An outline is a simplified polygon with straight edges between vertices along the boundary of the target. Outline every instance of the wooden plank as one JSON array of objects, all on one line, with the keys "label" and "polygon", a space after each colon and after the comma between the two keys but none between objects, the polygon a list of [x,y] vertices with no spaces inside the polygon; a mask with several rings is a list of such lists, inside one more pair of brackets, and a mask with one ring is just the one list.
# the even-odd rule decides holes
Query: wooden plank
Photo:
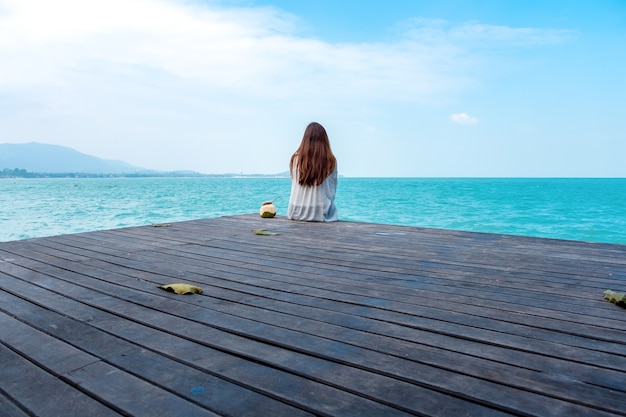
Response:
[{"label": "wooden plank", "polygon": [[[217,398],[193,394],[184,381],[198,381],[194,387],[220,387],[228,398],[246,392],[249,400],[319,415],[491,415],[495,413],[523,415],[626,415],[622,406],[626,383],[626,328],[620,308],[601,299],[602,290],[626,283],[626,246],[563,241],[440,230],[353,223],[311,224],[248,215],[176,223],[166,228],[137,227],[0,244],[0,290],[0,306],[10,324],[0,340],[13,339],[11,349],[51,376],[56,374],[53,357],[60,357],[57,368],[67,367],[73,357],[95,360],[58,375],[123,412],[142,413],[142,407],[120,399],[116,406],[110,400],[124,394],[98,384],[95,377],[105,371],[137,391],[153,392],[157,399],[174,398],[199,410],[227,414],[232,411]],[[204,294],[185,298],[158,290],[155,285],[180,280],[203,286]],[[29,340],[52,340],[53,349],[47,356],[27,345]],[[281,233],[271,237],[253,235],[251,228],[267,228]],[[200,384],[206,374],[215,385]],[[12,404],[17,404],[12,396],[4,396]],[[14,338],[22,329],[24,338]]]},{"label": "wooden plank", "polygon": [[[337,299],[343,295],[339,300],[354,303],[366,304],[375,298],[378,309],[383,307],[404,313],[446,322],[446,325],[459,320],[459,313],[470,313],[461,317],[465,320],[461,324],[464,330],[458,330],[468,332],[468,326],[478,329],[487,329],[500,332],[511,333],[516,328],[514,322],[522,325],[516,333],[523,336],[528,332],[527,326],[540,326],[548,330],[535,329],[534,338],[552,340],[556,337],[552,330],[559,331],[557,335],[563,343],[570,345],[593,349],[597,349],[596,341],[611,337],[612,331],[616,328],[624,328],[623,322],[607,320],[601,321],[602,327],[598,327],[598,322],[593,322],[586,326],[575,325],[569,316],[561,316],[568,322],[567,327],[563,327],[562,321],[554,320],[559,317],[553,314],[552,318],[539,322],[536,318],[536,313],[532,314],[521,312],[514,312],[515,316],[507,317],[505,310],[493,308],[489,305],[480,311],[479,316],[475,316],[476,312],[472,306],[450,306],[450,310],[456,311],[441,310],[442,306],[448,307],[449,303],[424,297],[412,304],[404,304],[411,299],[407,295],[395,294],[383,296],[388,300],[387,306],[382,306],[380,300],[382,296],[380,291],[359,294],[359,298],[352,296],[346,295],[346,291],[354,292],[353,286],[339,287],[325,283],[320,286],[321,290],[316,292],[307,287],[301,292],[313,293],[327,299]],[[617,345],[605,344],[604,347],[610,348],[609,352],[620,354],[624,352],[624,344]],[[293,288],[295,284],[287,284],[288,277],[282,282],[275,284],[274,288]],[[161,269],[158,258],[163,257],[159,253],[150,264],[153,269]],[[210,265],[199,265],[196,271],[200,273],[206,270]],[[621,366],[619,361],[609,358],[605,362],[612,363],[617,367]],[[258,285],[258,273],[249,280]],[[558,357],[563,353],[558,353],[561,349],[557,348],[553,356]],[[293,278],[289,281],[296,282],[307,279]],[[141,265],[145,269],[150,269],[144,261]],[[493,340],[494,334],[489,334],[488,338]],[[544,316],[549,316],[549,312],[545,312]],[[115,270],[114,266],[108,270]],[[186,269],[190,270],[187,263]]]},{"label": "wooden plank", "polygon": [[[515,313],[521,313],[531,318],[542,317],[560,318],[555,316],[553,310],[542,307],[534,307],[528,303],[520,304],[517,300],[524,297],[519,294],[513,298],[495,293],[490,300],[475,296],[465,295],[458,295],[453,292],[449,295],[436,296],[441,291],[432,289],[409,289],[403,288],[401,293],[399,289],[395,291],[395,300],[404,299],[412,293],[422,296],[424,302],[430,302],[432,307],[442,303],[447,303],[447,299],[451,294],[455,299],[455,304],[466,305],[471,308],[476,305],[482,305],[494,309],[494,314],[500,318],[503,310],[516,310]],[[594,323],[589,323],[590,308],[586,308],[585,322],[595,325],[599,325],[610,328],[624,328],[623,322],[618,320],[612,322],[605,317],[600,318]],[[575,322],[581,307],[578,303],[574,305],[570,302],[569,304],[563,303],[567,308],[567,313],[563,312],[561,317],[566,318],[568,322]],[[269,268],[255,264],[255,268],[248,271],[257,275],[262,272],[267,276],[275,277],[279,276]],[[332,277],[339,284],[334,284],[337,292],[355,285],[348,280]],[[161,252],[154,254],[152,265],[158,265],[160,270],[163,270],[163,262],[168,254]],[[382,286],[373,283],[367,287],[379,291],[385,290],[389,291],[390,286]],[[199,262],[215,267],[216,263],[213,259],[200,261]],[[316,275],[316,282],[324,282],[328,277]],[[169,255],[174,259],[179,258],[179,252]],[[285,275],[284,281],[295,282],[289,276]],[[232,267],[225,266],[221,271],[228,272]],[[545,301],[538,300],[536,305],[545,305]],[[606,310],[595,308],[599,312],[605,312]],[[541,325],[548,325],[544,320]],[[570,332],[575,331],[570,325]],[[346,287],[339,286],[343,282]],[[598,289],[596,296],[601,293]],[[554,293],[549,296],[555,298]],[[464,300],[473,300],[467,302]],[[556,302],[550,304],[559,304]]]},{"label": "wooden plank", "polygon": [[[525,281],[520,281],[520,285],[524,285],[528,289],[528,284],[527,280],[531,277],[523,277]],[[466,261],[462,267],[465,271],[472,267]],[[444,269],[444,263],[441,263],[436,265],[439,270]],[[567,283],[571,285],[571,276],[565,276],[568,280]],[[554,292],[551,292],[546,295],[554,299]],[[499,273],[505,273],[511,276],[510,271],[503,271]],[[306,262],[306,259],[298,259],[297,262]],[[515,272],[518,276],[521,269],[517,268]],[[336,269],[338,265],[331,265],[330,268]],[[507,280],[507,285],[511,285],[511,280]],[[608,282],[610,277],[603,281],[603,283]],[[492,285],[483,287],[486,289],[491,287]],[[307,253],[306,257],[310,257],[310,253]],[[587,281],[593,277],[586,277]],[[281,257],[281,263],[285,262]],[[319,263],[317,263],[317,267],[320,268]],[[540,286],[537,288],[540,289],[544,287]],[[484,275],[483,271],[480,272]],[[288,257],[288,254],[284,255]],[[423,261],[419,262],[423,264]],[[376,272],[380,272],[380,268],[379,270]],[[468,279],[465,276],[464,279]],[[511,268],[507,268],[507,270]],[[410,282],[414,282],[414,280]]]},{"label": "wooden plank", "polygon": [[[105,331],[121,335],[128,340],[182,361],[192,361],[194,366],[211,371],[227,379],[251,386],[270,395],[284,399],[321,414],[333,410],[332,415],[376,416],[381,415],[404,415],[404,413],[384,405],[395,398],[401,408],[418,407],[423,410],[446,410],[457,413],[469,410],[475,415],[498,415],[497,411],[402,382],[343,367],[314,364],[321,361],[272,346],[267,346],[256,341],[198,325],[192,322],[159,316],[154,310],[140,309],[131,304],[121,305],[112,298],[101,298],[101,303],[113,305],[106,317],[94,310],[90,315],[90,326],[102,325]],[[109,346],[92,332],[82,329],[62,336],[71,339],[73,344],[85,343],[83,339],[97,346]],[[310,379],[315,371],[323,373],[309,380],[295,376],[293,368],[287,374],[276,369],[282,360],[302,368],[297,373],[308,375]],[[55,295],[31,287],[32,298],[52,305]],[[123,312],[128,318],[150,323],[150,328],[114,319],[113,312],[118,316]],[[338,390],[339,387],[347,388],[354,383],[359,384],[364,398]],[[176,333],[192,341],[187,343],[166,332],[154,331],[150,329],[180,329]],[[41,311],[27,315],[30,321],[42,318]],[[61,307],[68,315],[74,310],[66,303]],[[271,361],[271,368],[258,365],[260,361]],[[333,388],[316,382],[323,377]],[[83,316],[84,307],[79,306],[79,316]],[[263,360],[258,356],[262,352],[268,357]],[[238,359],[242,357],[249,357],[254,362]],[[20,282],[13,282],[14,287],[21,288]],[[327,399],[322,405],[318,400],[322,397]],[[58,323],[56,329],[68,328]],[[377,398],[380,404],[366,398]],[[210,348],[209,345],[219,347],[219,351]],[[219,352],[231,352],[230,356]],[[19,304],[14,301],[9,305]],[[45,322],[50,322],[49,316]]]},{"label": "wooden plank", "polygon": [[620,349],[622,348],[618,346],[618,349]]},{"label": "wooden plank", "polygon": [[[410,352],[409,348],[396,354],[396,358],[386,356],[378,358],[375,352],[346,346],[335,346],[331,343],[323,343],[307,334],[290,332],[282,328],[267,327],[258,322],[247,323],[232,317],[223,316],[226,321],[213,324],[219,328],[236,329],[238,333],[265,342],[280,343],[285,346],[294,346],[294,340],[299,342],[296,347],[300,350],[312,349],[309,346],[314,346],[316,350],[325,352],[330,359],[368,369],[375,372],[382,372],[377,363],[384,364],[388,372],[401,375],[405,379],[412,380],[420,384],[432,384],[431,380],[445,380],[452,377],[443,371],[425,367],[399,358]],[[585,401],[599,407],[611,409],[620,407],[622,395],[616,395],[609,391],[596,390],[595,395],[588,399],[586,387],[581,385],[577,390],[575,380],[571,380],[567,392],[560,394],[570,400]],[[132,305],[127,305],[123,314],[136,319],[143,316],[152,326],[178,328],[185,326],[187,329],[196,327],[195,323],[182,321],[179,325],[176,319],[169,318],[170,325],[155,321],[154,313],[149,313],[149,317]],[[479,399],[484,402],[511,389],[511,385],[497,385],[490,389],[494,391],[490,394],[489,385],[480,380],[463,381],[464,377],[456,376],[462,386],[471,385],[486,391],[478,393]],[[180,316],[193,319],[203,312],[196,313],[194,309],[185,303],[175,302],[176,307],[170,309]],[[542,378],[538,375],[533,378],[535,384],[532,389],[537,389],[539,394],[555,392],[548,383],[548,377],[544,378],[544,385],[540,384]],[[514,407],[515,401],[532,401],[532,394],[524,391],[512,393],[513,400],[500,407]],[[564,408],[563,404],[550,398],[539,402],[541,407]],[[484,365],[476,367],[483,372],[482,378],[503,373],[490,370]],[[154,310],[163,310],[162,302],[145,304]],[[459,388],[444,382],[439,388],[448,391]],[[258,345],[253,353],[246,353],[260,361]],[[552,382],[552,386],[562,384],[563,378],[558,378]],[[101,308],[111,299],[107,298],[98,303]],[[211,333],[205,328],[198,327],[198,332]],[[71,291],[71,284],[67,283],[64,287],[65,291]],[[514,384],[513,378],[500,382]],[[109,294],[113,294],[117,286],[109,288]],[[415,379],[414,374],[420,374],[424,379]],[[464,373],[468,372],[461,367],[456,370]],[[576,413],[577,408],[573,406],[570,412]],[[131,296],[134,300],[138,300],[140,296]],[[394,362],[398,362],[397,366],[390,368]],[[528,380],[520,386],[527,387]],[[122,293],[129,293],[126,288]],[[76,290],[84,292],[85,288]],[[123,296],[120,292],[117,296]]]},{"label": "wooden plank", "polygon": [[[2,392],[12,399],[11,403],[20,405],[19,411],[14,415],[20,415],[23,408],[34,415],[50,417],[69,417],[73,416],[80,417],[87,415],[100,417],[121,415],[98,401],[90,397],[70,384],[47,372],[10,349],[2,342],[0,346],[0,381]],[[14,406],[10,408],[14,411],[18,408]]]},{"label": "wooden plank", "polygon": [[103,362],[97,362],[67,374],[68,379],[77,384],[83,389],[97,394],[101,401],[111,404],[128,415],[152,417],[167,417],[175,415],[206,417],[217,417],[218,415],[181,397],[134,376],[120,369]]},{"label": "wooden plank", "polygon": [[[18,320],[16,316],[0,313],[0,326],[2,330],[2,342],[8,347],[24,356],[30,361],[37,364],[51,373],[60,376],[96,362],[100,359],[76,348],[41,331],[37,330]],[[8,299],[5,303],[12,302]],[[45,349],[40,348],[45,345]]]},{"label": "wooden plank", "polygon": [[[556,354],[555,352],[555,357],[560,351],[561,355],[563,352],[561,352],[562,350],[561,346],[556,346],[555,348]],[[611,363],[611,358],[608,358],[607,361],[609,363]],[[616,365],[619,366],[619,360],[614,366]],[[227,285],[232,285],[232,283],[228,284],[225,285],[229,286]],[[585,352],[583,352],[583,354],[588,354]],[[316,301],[312,301],[313,304]]]},{"label": "wooden plank", "polygon": [[[170,416],[179,413],[183,415],[212,417],[217,415],[112,366],[104,363],[40,332],[32,331],[27,327],[4,316],[3,320],[2,342],[33,356],[35,362],[50,370],[52,374],[46,374],[34,365],[18,358],[7,349],[0,351],[0,357],[3,357],[1,380],[19,401],[24,398],[30,402],[22,404],[27,408],[35,410],[42,407],[38,412],[44,415],[68,416],[73,415],[90,415],[94,416],[119,415],[104,405],[135,416]],[[29,332],[34,343],[45,341],[45,349],[36,349],[37,345],[26,345],[23,338],[17,338],[15,332],[18,328]],[[61,380],[77,385],[97,400],[87,397],[81,392]],[[149,401],[141,401],[142,396],[149,396]],[[48,321],[47,326],[58,326]],[[71,364],[70,358],[77,362]],[[37,391],[37,395],[29,394]]]},{"label": "wooden plank", "polygon": [[[555,288],[549,288],[549,292],[545,293],[544,299],[539,301],[536,303],[544,303],[545,305],[545,300],[551,300],[551,305],[559,306],[559,302],[557,298],[555,301]],[[466,299],[470,300],[470,297],[474,297],[482,292],[487,294],[491,293],[492,297],[497,296],[499,294],[493,291],[494,285],[483,285],[480,289],[481,292],[479,292],[472,294],[470,293]],[[414,279],[409,281],[404,278],[404,282],[410,282],[414,287],[418,282],[420,286],[424,281],[424,277],[419,277],[418,276],[419,280]],[[516,297],[510,297],[514,300],[525,300],[524,296],[519,294],[518,290],[516,294],[512,292],[510,293]],[[565,311],[571,312],[573,308],[571,302],[569,303],[561,303],[564,307]],[[305,261],[299,260],[297,264],[294,264],[294,268],[301,268],[306,266]],[[509,278],[505,282],[509,286],[514,285]],[[596,290],[598,291],[603,290],[606,285],[602,285]],[[524,282],[520,284],[527,288],[528,288],[528,282]],[[447,286],[440,286],[440,288],[450,288],[449,281]],[[318,271],[320,268],[318,263],[314,264]],[[442,277],[437,277],[437,279],[440,283],[442,281]],[[466,283],[465,281],[464,284],[465,286],[464,291],[468,290]],[[497,282],[503,282],[505,281],[497,278]],[[463,276],[464,280],[468,280],[466,276]],[[543,286],[538,286],[538,288],[543,288]],[[564,287],[562,289],[566,290],[568,288]],[[380,273],[378,273],[378,277],[380,277]],[[605,282],[602,284],[606,284],[609,282]],[[568,285],[572,284],[570,281]],[[508,302],[510,300],[505,300]],[[441,268],[441,264],[439,267]]]},{"label": "wooden plank", "polygon": [[2,416],[7,417],[30,417],[25,410],[21,408],[16,403],[0,390],[0,409],[2,412]]},{"label": "wooden plank", "polygon": [[[569,321],[574,321],[576,315],[580,313],[580,305],[583,300],[577,300],[576,304],[572,303],[561,302],[556,292],[547,292],[543,298],[539,294],[533,293],[533,298],[518,290],[503,291],[492,286],[478,284],[470,285],[466,283],[466,288],[461,291],[457,288],[442,285],[439,279],[403,275],[404,280],[395,279],[394,282],[379,283],[368,280],[368,288],[393,293],[402,298],[412,294],[423,296],[425,291],[429,292],[425,298],[429,300],[437,297],[441,301],[447,301],[450,296],[454,296],[455,304],[479,305],[487,303],[495,308],[502,310],[511,310],[518,306],[519,311],[529,312],[539,317],[542,310],[546,310],[543,315],[553,315],[554,310],[563,311],[563,316],[567,315]],[[245,266],[251,272],[265,273],[269,276],[277,276],[284,275],[286,280],[297,272],[302,276],[306,273],[306,278],[315,277],[315,282],[331,281],[337,285],[344,284],[348,287],[354,286],[354,281],[341,274],[320,274],[319,269],[305,264],[288,270],[282,269],[278,270],[274,265],[257,261]],[[187,248],[196,252],[195,260],[212,265],[224,264],[223,270],[229,271],[234,264],[228,265],[224,263],[224,258],[210,257],[202,257],[202,248]],[[161,260],[161,264],[167,260],[168,255],[174,259],[185,253],[178,251],[174,252],[162,251],[157,255]],[[607,315],[604,309],[588,306],[585,310],[588,314]],[[598,296],[604,287],[589,292],[589,297]],[[550,310],[546,308],[546,300],[550,300]],[[611,325],[620,325],[619,320]],[[378,274],[378,282],[383,274]],[[190,262],[195,261],[192,256]],[[312,275],[307,275],[310,270]]]},{"label": "wooden plank", "polygon": [[[30,305],[16,298],[5,295],[2,299],[4,305],[11,305],[12,314],[18,315],[22,320],[28,320],[31,327],[9,316],[0,314],[0,323],[4,340],[9,342],[12,349],[29,356],[31,360],[61,376],[93,363],[101,358],[121,369],[125,369],[157,384],[185,398],[210,408],[219,414],[240,416],[269,415],[308,416],[312,415],[210,375],[171,359],[149,351],[106,333],[96,331],[92,327],[78,323],[43,308]],[[50,329],[56,337],[65,339],[97,356],[87,354],[62,341],[39,331],[34,327]]]}]

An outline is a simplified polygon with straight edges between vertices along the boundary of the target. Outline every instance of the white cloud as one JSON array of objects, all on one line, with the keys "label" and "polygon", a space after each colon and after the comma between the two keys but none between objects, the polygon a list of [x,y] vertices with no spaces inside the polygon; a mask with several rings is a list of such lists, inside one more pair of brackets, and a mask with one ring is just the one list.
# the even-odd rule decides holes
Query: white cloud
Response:
[{"label": "white cloud", "polygon": [[471,125],[478,124],[479,122],[477,118],[469,116],[468,114],[464,113],[459,113],[457,114],[453,114],[450,116],[450,120],[454,123],[465,125]]},{"label": "white cloud", "polygon": [[204,85],[260,97],[281,97],[324,96],[329,92],[338,97],[362,97],[397,100],[423,101],[439,93],[457,88],[466,82],[460,74],[449,71],[450,53],[419,47],[414,43],[380,44],[334,44],[295,35],[295,17],[274,8],[225,8],[173,0],[112,0],[102,1],[60,0],[52,2],[45,0],[0,0],[0,61],[4,62],[0,74],[0,88],[36,87],[76,82],[76,76],[87,72],[105,77],[133,74],[139,79],[153,76],[157,72]]},{"label": "white cloud", "polygon": [[[489,36],[499,39],[500,45],[526,43],[538,37],[549,39],[546,32],[520,31],[504,27],[454,26],[444,21],[421,21],[393,40],[362,43],[335,43],[300,35],[298,18],[273,7],[238,8],[218,6],[213,1],[175,0],[0,0],[0,142],[33,141],[61,144],[104,158],[121,159],[140,166],[158,169],[192,169],[204,172],[282,172],[307,123],[314,119],[326,125],[335,149],[346,157],[340,165],[350,175],[349,166],[362,166],[366,175],[373,175],[370,161],[380,156],[380,144],[389,141],[410,141],[415,110],[422,116],[443,103],[458,102],[457,94],[478,85],[488,58],[491,72],[502,55],[478,53]],[[477,124],[478,120],[463,113],[450,117],[454,123]],[[390,147],[388,160],[392,161],[396,154]]]},{"label": "white cloud", "polygon": [[473,22],[469,22],[459,25],[453,25],[447,21],[439,19],[411,18],[402,23],[399,28],[408,38],[425,43],[438,44],[446,43],[452,45],[471,44],[481,48],[498,47],[525,46],[545,44],[556,44],[569,41],[576,37],[577,33],[571,30],[559,29],[548,29],[524,27],[520,28],[497,25],[484,24]]}]

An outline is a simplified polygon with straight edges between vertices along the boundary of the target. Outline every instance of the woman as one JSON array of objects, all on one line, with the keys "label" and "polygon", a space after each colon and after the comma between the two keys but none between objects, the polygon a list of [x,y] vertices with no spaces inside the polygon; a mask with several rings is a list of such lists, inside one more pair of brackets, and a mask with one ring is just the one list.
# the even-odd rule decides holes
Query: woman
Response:
[{"label": "woman", "polygon": [[318,123],[314,122],[308,125],[304,133],[300,146],[292,156],[290,162],[290,173],[292,180],[291,192],[288,210],[288,218],[293,220],[310,221],[338,221],[337,209],[334,203],[337,184],[337,166],[336,159],[332,152],[327,134],[323,126]]}]

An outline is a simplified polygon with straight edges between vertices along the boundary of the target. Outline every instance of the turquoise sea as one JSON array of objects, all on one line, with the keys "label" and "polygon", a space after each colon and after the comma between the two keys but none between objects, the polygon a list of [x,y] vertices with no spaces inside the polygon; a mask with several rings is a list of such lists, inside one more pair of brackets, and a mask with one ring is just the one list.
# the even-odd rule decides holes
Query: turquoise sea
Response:
[{"label": "turquoise sea", "polygon": [[[626,244],[626,179],[573,179],[401,178],[340,178],[336,200],[341,220],[416,226],[599,242]],[[279,215],[286,215],[290,186],[290,178],[237,178],[206,177],[196,178],[0,179],[0,241],[7,241],[71,233],[257,212],[262,202],[278,198],[275,202]]]}]

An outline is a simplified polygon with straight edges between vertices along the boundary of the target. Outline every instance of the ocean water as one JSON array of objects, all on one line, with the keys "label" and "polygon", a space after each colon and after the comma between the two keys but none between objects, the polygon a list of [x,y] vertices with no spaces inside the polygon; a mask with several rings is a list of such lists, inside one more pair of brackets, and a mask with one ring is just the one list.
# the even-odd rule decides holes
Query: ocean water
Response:
[{"label": "ocean water", "polygon": [[[340,178],[336,202],[341,220],[451,229],[586,241],[626,244],[626,179],[582,179],[390,178]],[[78,179],[0,179],[0,241],[7,241],[72,233],[257,212],[262,202],[275,199],[278,215],[286,215],[290,188],[290,178],[233,178],[207,177],[203,178],[114,178]]]}]

